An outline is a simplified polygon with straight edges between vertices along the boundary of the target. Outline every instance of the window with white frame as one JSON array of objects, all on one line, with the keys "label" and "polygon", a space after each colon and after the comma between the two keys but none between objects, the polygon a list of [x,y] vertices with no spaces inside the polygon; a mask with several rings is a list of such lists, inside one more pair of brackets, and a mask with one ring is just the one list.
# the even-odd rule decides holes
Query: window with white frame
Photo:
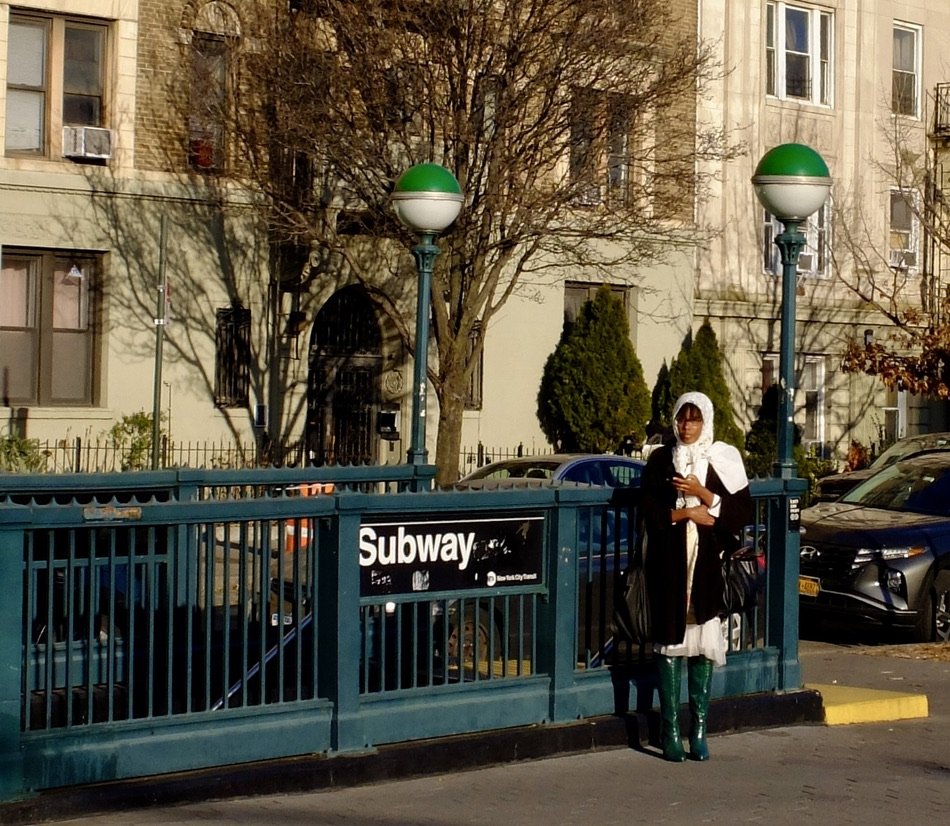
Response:
[{"label": "window with white frame", "polygon": [[768,2],[766,26],[766,94],[782,99],[800,100],[815,104],[832,106],[833,48],[833,14],[827,10],[804,5],[795,5],[783,2]]},{"label": "window with white frame", "polygon": [[78,253],[74,254],[4,247],[0,269],[0,390],[4,405],[49,406],[71,406],[92,405],[95,401],[98,366],[95,315],[95,286],[100,268],[100,256]]},{"label": "window with white frame", "polygon": [[914,193],[906,190],[894,189],[890,191],[888,253],[888,263],[892,268],[913,273],[917,271],[918,262],[919,221],[916,215],[914,200]]},{"label": "window with white frame", "polygon": [[919,101],[920,53],[921,31],[919,27],[901,23],[894,23],[893,31],[892,101],[891,105],[893,114],[919,117]]},{"label": "window with white frame", "polygon": [[[106,100],[106,80],[108,25],[83,19],[13,12],[10,16],[8,37],[5,154],[45,157],[84,154],[106,157],[111,153],[111,141],[107,134],[83,135],[83,144],[72,150],[64,147],[64,127],[103,127],[107,123]],[[97,143],[95,154],[84,147],[87,139]]]},{"label": "window with white frame", "polygon": [[631,105],[622,95],[608,95],[606,102],[606,115],[607,121],[606,144],[607,177],[606,178],[608,201],[626,204],[629,200],[631,171]]},{"label": "window with white frame", "polygon": [[823,449],[825,429],[824,404],[825,396],[825,360],[823,356],[806,356],[802,371],[800,387],[804,403],[804,426],[802,436],[803,445],[816,445]]},{"label": "window with white frame", "polygon": [[779,355],[774,353],[767,353],[762,355],[761,378],[761,391],[764,396],[771,386],[777,384],[779,380]]},{"label": "window with white frame", "polygon": [[907,404],[907,391],[895,389],[886,390],[885,405],[880,409],[884,419],[879,425],[879,442],[881,447],[885,447],[906,436]]},{"label": "window with white frame", "polygon": [[[804,362],[799,361],[800,372],[797,376],[796,425],[804,424],[800,429],[802,442],[805,446],[816,445],[822,452],[825,439],[825,358],[821,356],[804,356]],[[761,389],[763,397],[774,385],[777,389],[780,379],[779,354],[767,353],[762,355],[761,378]]]},{"label": "window with white frame", "polygon": [[[799,255],[797,270],[799,275],[808,277],[825,278],[830,276],[830,242],[831,238],[830,217],[830,206],[827,202],[817,210],[800,229],[806,240],[805,246]],[[780,252],[774,240],[783,230],[783,224],[767,211],[763,211],[763,268],[765,272],[774,275],[780,275],[782,271]]]}]

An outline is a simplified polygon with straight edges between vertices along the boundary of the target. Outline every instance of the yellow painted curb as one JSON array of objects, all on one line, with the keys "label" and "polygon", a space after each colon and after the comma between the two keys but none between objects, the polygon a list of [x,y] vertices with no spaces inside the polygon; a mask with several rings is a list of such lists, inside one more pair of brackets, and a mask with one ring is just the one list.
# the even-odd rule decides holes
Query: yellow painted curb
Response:
[{"label": "yellow painted curb", "polygon": [[929,712],[927,695],[823,684],[807,684],[805,688],[817,691],[821,694],[824,713],[824,721],[826,725],[843,725],[856,723],[881,722],[928,717]]}]

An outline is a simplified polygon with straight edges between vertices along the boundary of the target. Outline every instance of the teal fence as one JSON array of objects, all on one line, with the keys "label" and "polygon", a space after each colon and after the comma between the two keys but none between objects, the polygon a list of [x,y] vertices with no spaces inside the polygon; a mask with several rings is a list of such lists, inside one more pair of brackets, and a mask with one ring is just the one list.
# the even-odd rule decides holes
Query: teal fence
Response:
[{"label": "teal fence", "polygon": [[[613,599],[632,539],[637,490],[561,487],[495,491],[427,491],[432,468],[388,468],[165,472],[76,477],[0,476],[0,775],[0,799],[13,799],[43,789],[302,754],[367,750],[381,744],[538,723],[557,723],[614,712],[625,691],[653,692],[643,652],[616,645],[609,630]],[[765,552],[764,593],[755,615],[723,621],[732,650],[727,667],[717,670],[713,690],[719,696],[800,689],[797,652],[797,533],[791,501],[803,482],[754,482],[757,514],[747,540]]]}]

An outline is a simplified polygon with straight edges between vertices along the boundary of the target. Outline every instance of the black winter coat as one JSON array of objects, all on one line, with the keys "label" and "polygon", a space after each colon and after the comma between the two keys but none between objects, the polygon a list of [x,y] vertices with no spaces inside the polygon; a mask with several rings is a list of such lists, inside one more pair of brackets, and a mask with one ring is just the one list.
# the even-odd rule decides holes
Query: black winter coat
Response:
[{"label": "black winter coat", "polygon": [[[672,482],[674,474],[672,445],[666,444],[651,453],[642,477],[641,532],[645,530],[647,541],[645,568],[654,642],[665,645],[679,644],[685,635],[687,615],[686,594],[687,563],[686,558],[686,519],[674,525],[670,518],[678,496]],[[692,603],[697,624],[702,624],[720,614],[724,608],[721,560],[732,554],[740,545],[739,535],[743,527],[751,522],[753,510],[748,486],[732,494],[728,492],[713,468],[709,466],[704,486],[722,499],[720,513],[713,527],[698,526],[699,544],[692,589]]]}]

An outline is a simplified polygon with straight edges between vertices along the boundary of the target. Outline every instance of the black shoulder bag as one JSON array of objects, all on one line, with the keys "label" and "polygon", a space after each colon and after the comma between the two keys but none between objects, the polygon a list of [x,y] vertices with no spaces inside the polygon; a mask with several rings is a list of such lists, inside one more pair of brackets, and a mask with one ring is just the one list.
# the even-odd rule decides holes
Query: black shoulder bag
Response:
[{"label": "black shoulder bag", "polygon": [[744,546],[723,560],[722,567],[724,606],[723,616],[734,614],[749,614],[756,607],[758,586],[758,555],[753,548]]},{"label": "black shoulder bag", "polygon": [[651,638],[649,604],[644,567],[644,553],[642,545],[646,540],[638,544],[630,565],[620,578],[620,593],[615,601],[614,626],[617,634],[630,642],[637,644],[647,643]]}]

